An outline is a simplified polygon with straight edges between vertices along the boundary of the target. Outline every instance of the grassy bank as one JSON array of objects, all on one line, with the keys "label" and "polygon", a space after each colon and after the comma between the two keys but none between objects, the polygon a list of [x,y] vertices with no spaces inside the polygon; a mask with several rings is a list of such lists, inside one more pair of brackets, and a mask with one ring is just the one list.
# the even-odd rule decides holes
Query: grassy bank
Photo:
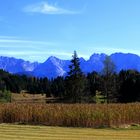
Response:
[{"label": "grassy bank", "polygon": [[72,128],[54,127],[36,126],[28,126],[1,124],[0,127],[0,139],[3,140],[26,140],[129,140],[139,140],[140,136],[140,130],[122,130],[104,129],[98,129],[80,128]]},{"label": "grassy bank", "polygon": [[39,125],[56,126],[60,126],[81,127],[109,127],[133,124],[140,124],[140,104],[136,103],[132,104],[101,104],[97,105],[91,104],[0,104],[0,123],[8,123],[35,124]]}]

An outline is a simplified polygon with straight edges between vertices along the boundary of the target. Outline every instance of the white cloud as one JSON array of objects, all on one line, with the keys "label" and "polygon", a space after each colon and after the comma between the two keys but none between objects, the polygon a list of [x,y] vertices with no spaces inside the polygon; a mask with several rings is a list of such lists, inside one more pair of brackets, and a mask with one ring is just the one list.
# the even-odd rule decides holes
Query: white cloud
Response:
[{"label": "white cloud", "polygon": [[29,5],[23,8],[24,13],[25,12],[34,13],[49,14],[78,14],[78,12],[65,9],[59,7],[55,5],[51,5],[46,2],[40,2],[40,3]]},{"label": "white cloud", "polygon": [[[13,37],[12,39],[11,37],[7,37],[6,39],[4,36],[3,37],[2,36],[0,36],[0,43],[18,43],[18,44],[34,44],[35,45],[35,44],[38,44],[38,45],[55,45],[55,43],[52,42],[45,42],[45,41],[32,41],[32,40],[23,40],[23,39],[17,39]],[[4,38],[3,38],[4,37]]]},{"label": "white cloud", "polygon": [[59,42],[55,42],[39,41],[30,40],[22,39],[18,37],[10,36],[0,36],[0,56],[10,56],[18,58],[21,58],[26,60],[35,61],[43,62],[44,61],[50,56],[54,56],[62,58],[70,58],[72,54],[68,52],[59,51],[59,52],[54,50],[57,50],[60,45]]}]

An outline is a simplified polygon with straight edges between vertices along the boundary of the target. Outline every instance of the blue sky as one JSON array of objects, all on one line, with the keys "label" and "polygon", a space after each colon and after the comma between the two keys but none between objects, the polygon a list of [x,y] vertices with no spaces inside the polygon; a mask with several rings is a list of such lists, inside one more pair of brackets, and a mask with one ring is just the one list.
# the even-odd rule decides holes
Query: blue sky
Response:
[{"label": "blue sky", "polygon": [[55,56],[64,59],[70,59],[72,54],[75,49],[80,57],[85,57],[83,58],[88,59],[91,54],[96,53],[105,53],[110,54],[115,52],[134,53],[140,55],[140,0],[0,0],[0,56],[10,56],[18,58],[22,58],[26,60],[43,62],[50,56]]}]

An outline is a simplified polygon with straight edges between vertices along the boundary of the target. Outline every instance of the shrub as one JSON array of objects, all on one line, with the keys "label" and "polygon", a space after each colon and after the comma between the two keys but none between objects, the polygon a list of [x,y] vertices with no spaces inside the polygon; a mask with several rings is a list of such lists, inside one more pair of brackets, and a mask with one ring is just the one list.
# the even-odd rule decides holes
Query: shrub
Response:
[{"label": "shrub", "polygon": [[0,91],[0,102],[11,102],[11,93],[9,91],[5,90],[4,91]]}]

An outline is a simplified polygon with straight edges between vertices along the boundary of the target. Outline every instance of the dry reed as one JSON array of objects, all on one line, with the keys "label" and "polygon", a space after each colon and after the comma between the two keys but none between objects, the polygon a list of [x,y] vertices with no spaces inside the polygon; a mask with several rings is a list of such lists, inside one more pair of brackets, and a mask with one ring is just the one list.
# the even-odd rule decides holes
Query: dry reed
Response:
[{"label": "dry reed", "polygon": [[126,104],[15,104],[11,103],[9,104],[0,104],[0,123],[9,123],[36,124],[40,125],[57,126],[61,126],[82,127],[103,127],[118,126],[128,124],[137,123],[135,124],[140,124],[140,104],[138,103]]}]

